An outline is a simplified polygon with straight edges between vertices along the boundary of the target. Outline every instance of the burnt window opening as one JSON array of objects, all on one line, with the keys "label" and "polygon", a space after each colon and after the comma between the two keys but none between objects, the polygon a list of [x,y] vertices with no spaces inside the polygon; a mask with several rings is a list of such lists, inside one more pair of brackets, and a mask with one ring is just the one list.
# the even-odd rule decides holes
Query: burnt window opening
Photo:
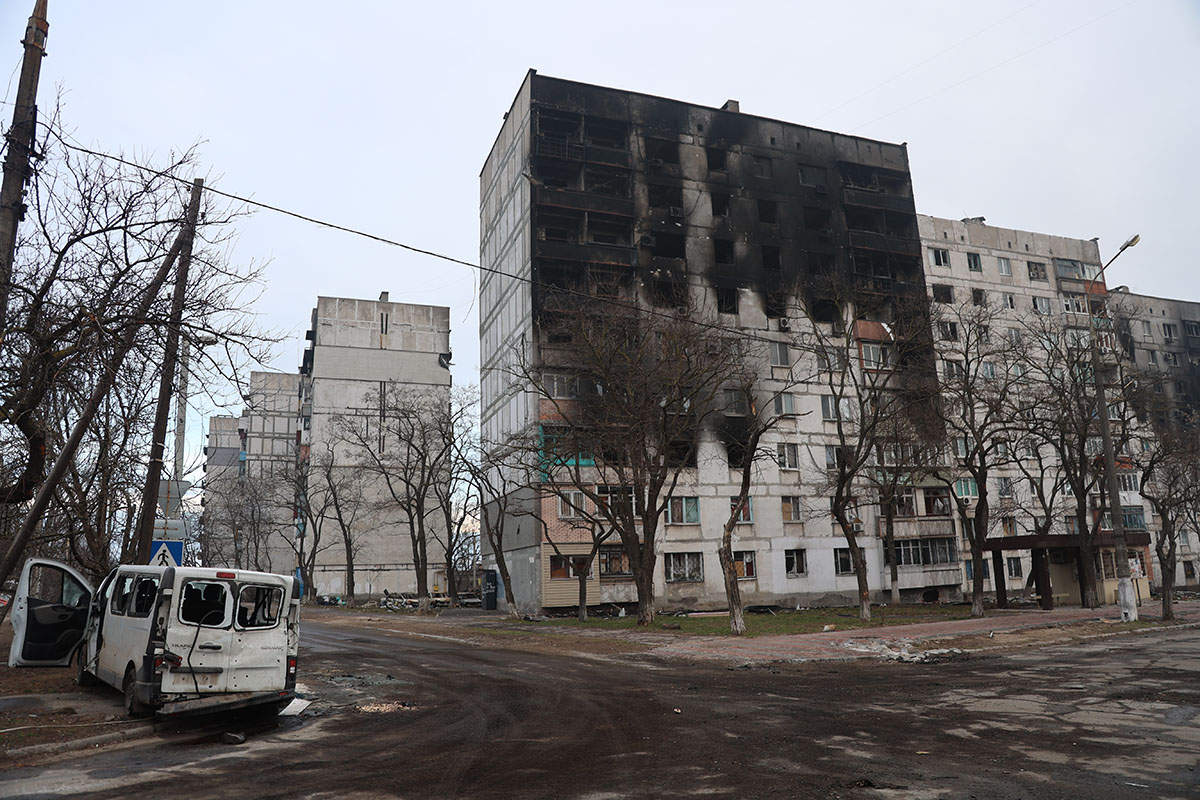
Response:
[{"label": "burnt window opening", "polygon": [[620,121],[595,118],[586,118],[584,122],[585,140],[588,145],[624,150],[628,149],[628,127],[626,123]]},{"label": "burnt window opening", "polygon": [[542,111],[537,114],[537,129],[539,134],[553,138],[566,139],[577,143],[580,139],[581,121],[577,115],[558,115]]},{"label": "burnt window opening", "polygon": [[593,243],[620,246],[629,246],[632,238],[632,224],[628,223],[596,220],[598,221],[589,221],[588,230],[589,241]]},{"label": "burnt window opening", "polygon": [[681,281],[666,279],[655,279],[650,282],[650,299],[653,306],[661,308],[673,308],[684,309],[688,306],[687,299],[686,284]]},{"label": "burnt window opening", "polygon": [[671,441],[668,445],[668,461],[672,466],[697,467],[697,453],[692,440],[688,439],[678,439]]},{"label": "burnt window opening", "polygon": [[615,271],[599,268],[590,268],[585,289],[590,296],[613,299],[632,297],[632,283],[630,275]]},{"label": "burnt window opening", "polygon": [[542,212],[538,213],[537,224],[538,240],[578,243],[582,241],[583,231],[583,215],[571,215]]},{"label": "burnt window opening", "polygon": [[842,319],[841,311],[837,303],[831,300],[817,300],[812,303],[810,312],[814,322],[826,324],[832,324],[840,322]]},{"label": "burnt window opening", "polygon": [[679,145],[677,141],[649,138],[645,139],[646,156],[652,163],[669,164],[679,164]]},{"label": "burnt window opening", "polygon": [[772,159],[761,156],[754,156],[752,159],[752,171],[754,176],[764,178],[769,178],[773,177],[773,170]]},{"label": "burnt window opening", "polygon": [[759,199],[757,203],[758,211],[758,218],[760,223],[773,224],[777,223],[777,213],[778,205],[775,201]]},{"label": "burnt window opening", "polygon": [[783,318],[787,316],[787,312],[788,298],[786,293],[782,292],[764,292],[764,307],[765,315],[769,318]]},{"label": "burnt window opening", "polygon": [[845,211],[847,229],[852,230],[885,234],[885,224],[882,212],[851,206],[846,206]]},{"label": "burnt window opening", "polygon": [[682,186],[673,186],[650,184],[648,190],[649,205],[653,208],[681,208],[683,204],[683,197]]},{"label": "burnt window opening", "polygon": [[894,274],[891,260],[886,255],[856,251],[852,253],[855,273],[862,276],[886,280],[892,279]]},{"label": "burnt window opening", "polygon": [[813,277],[831,276],[834,272],[835,262],[833,257],[827,254],[809,254],[810,271]]},{"label": "burnt window opening", "polygon": [[710,147],[706,149],[706,159],[708,171],[726,171],[726,151],[722,149]]},{"label": "burnt window opening", "polygon": [[648,244],[654,257],[682,259],[686,257],[686,241],[684,235],[678,234],[657,232],[643,238],[643,243]]},{"label": "burnt window opening", "polygon": [[726,444],[728,466],[733,469],[741,469],[744,467],[747,455],[747,448],[745,444],[733,441],[727,441]]},{"label": "burnt window opening", "polygon": [[728,314],[739,314],[739,290],[735,287],[723,287],[717,286],[716,291],[717,309],[719,313]]},{"label": "burnt window opening", "polygon": [[972,304],[978,307],[982,307],[986,306],[986,291],[982,289],[972,289]]},{"label": "burnt window opening", "polygon": [[734,245],[733,241],[725,239],[713,238],[715,261],[718,264],[734,264]]},{"label": "burnt window opening", "polygon": [[578,166],[560,164],[549,162],[538,165],[538,178],[545,187],[578,190],[580,186],[580,170]]},{"label": "burnt window opening", "polygon": [[831,212],[827,209],[811,207],[805,207],[803,210],[803,221],[805,229],[810,230],[824,230],[829,229],[830,225]]},{"label": "burnt window opening", "polygon": [[800,184],[804,186],[826,186],[826,168],[801,164],[797,166]]},{"label": "burnt window opening", "polygon": [[585,190],[600,195],[626,198],[630,197],[630,181],[628,173],[623,172],[589,168],[585,171],[584,176]]},{"label": "burnt window opening", "polygon": [[933,299],[937,302],[945,304],[949,304],[953,303],[953,286],[942,284],[932,284]]},{"label": "burnt window opening", "polygon": [[763,268],[770,270],[777,270],[781,269],[781,254],[780,247],[771,245],[763,245],[761,249]]},{"label": "burnt window opening", "polygon": [[855,164],[841,164],[840,171],[843,183],[849,188],[897,195],[906,197],[911,195],[908,178],[905,173]]},{"label": "burnt window opening", "polygon": [[729,217],[730,196],[725,193],[719,193],[713,192],[710,196],[713,217]]}]

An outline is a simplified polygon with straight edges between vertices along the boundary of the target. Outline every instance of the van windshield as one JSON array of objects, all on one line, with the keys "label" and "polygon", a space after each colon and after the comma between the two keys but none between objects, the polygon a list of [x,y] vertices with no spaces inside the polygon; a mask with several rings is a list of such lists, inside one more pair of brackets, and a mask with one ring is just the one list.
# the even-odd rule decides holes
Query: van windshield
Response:
[{"label": "van windshield", "polygon": [[183,597],[180,607],[180,620],[186,623],[201,625],[207,627],[226,627],[229,623],[228,593],[226,584],[216,581],[192,580],[185,583],[183,589]]},{"label": "van windshield", "polygon": [[282,588],[259,585],[245,585],[240,590],[237,614],[237,625],[242,628],[265,628],[274,626],[278,621],[283,595]]}]

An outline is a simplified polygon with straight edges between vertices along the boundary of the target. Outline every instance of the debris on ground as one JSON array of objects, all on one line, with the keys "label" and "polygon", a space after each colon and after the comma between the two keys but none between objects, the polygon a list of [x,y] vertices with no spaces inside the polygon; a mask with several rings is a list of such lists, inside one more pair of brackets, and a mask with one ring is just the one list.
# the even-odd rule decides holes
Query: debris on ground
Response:
[{"label": "debris on ground", "polygon": [[876,655],[881,659],[903,663],[934,663],[962,658],[967,655],[961,648],[939,648],[925,649],[915,648],[913,641],[901,640],[890,644],[881,640],[858,640],[842,642],[842,646],[856,652]]},{"label": "debris on ground", "polygon": [[412,704],[400,701],[394,701],[390,702],[382,702],[361,704],[354,707],[356,711],[364,713],[387,713],[399,711],[414,711],[417,707]]},{"label": "debris on ground", "polygon": [[235,745],[243,744],[246,739],[245,735],[237,732],[224,732],[221,736],[221,741],[226,744]]}]

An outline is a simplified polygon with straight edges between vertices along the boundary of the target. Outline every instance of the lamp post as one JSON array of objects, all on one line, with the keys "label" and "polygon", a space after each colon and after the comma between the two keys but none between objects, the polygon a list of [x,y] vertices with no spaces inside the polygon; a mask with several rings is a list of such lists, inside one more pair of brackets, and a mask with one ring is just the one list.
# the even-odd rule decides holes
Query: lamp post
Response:
[{"label": "lamp post", "polygon": [[[1096,412],[1099,422],[1104,454],[1108,504],[1114,542],[1117,552],[1115,560],[1118,580],[1118,601],[1122,621],[1134,621],[1138,619],[1137,599],[1134,592],[1120,502],[1119,485],[1116,473],[1114,448],[1112,438],[1105,387],[1101,372],[1102,367],[1099,344],[1096,335],[1096,328],[1091,305],[1092,282],[1087,283],[1088,316],[1093,376],[1096,388]],[[1100,268],[1095,280],[1103,279],[1105,270],[1127,249],[1136,245],[1140,240],[1140,236],[1135,234],[1123,244],[1115,255]],[[1107,299],[1104,308],[1111,330],[1111,318],[1107,314]]]}]

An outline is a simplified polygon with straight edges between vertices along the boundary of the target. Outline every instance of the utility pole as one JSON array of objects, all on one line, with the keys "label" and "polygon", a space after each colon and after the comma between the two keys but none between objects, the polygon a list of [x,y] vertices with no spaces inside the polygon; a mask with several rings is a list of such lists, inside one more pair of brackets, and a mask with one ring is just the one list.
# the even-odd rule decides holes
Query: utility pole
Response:
[{"label": "utility pole", "polygon": [[15,255],[18,224],[24,217],[26,206],[24,200],[25,186],[31,174],[30,162],[36,137],[37,112],[36,99],[41,63],[45,53],[45,43],[48,35],[47,0],[37,0],[28,22],[23,44],[25,49],[13,114],[12,124],[5,138],[7,150],[3,167],[3,180],[0,186],[0,342],[7,329],[7,317]]},{"label": "utility pole", "polygon": [[160,484],[164,465],[165,443],[171,396],[177,364],[183,309],[186,294],[188,273],[203,187],[203,179],[194,179],[183,235],[183,245],[176,273],[174,289],[152,435],[152,443],[146,481],[142,497],[141,514],[139,520],[135,563],[149,563]]}]

